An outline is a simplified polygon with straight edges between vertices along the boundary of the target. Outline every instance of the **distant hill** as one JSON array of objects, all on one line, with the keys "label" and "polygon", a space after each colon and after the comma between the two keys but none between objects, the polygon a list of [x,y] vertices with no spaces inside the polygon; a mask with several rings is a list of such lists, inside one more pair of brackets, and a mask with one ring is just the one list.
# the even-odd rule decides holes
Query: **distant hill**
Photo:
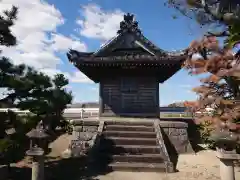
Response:
[{"label": "distant hill", "polygon": [[178,102],[170,104],[166,107],[185,107],[184,104],[184,102]]}]

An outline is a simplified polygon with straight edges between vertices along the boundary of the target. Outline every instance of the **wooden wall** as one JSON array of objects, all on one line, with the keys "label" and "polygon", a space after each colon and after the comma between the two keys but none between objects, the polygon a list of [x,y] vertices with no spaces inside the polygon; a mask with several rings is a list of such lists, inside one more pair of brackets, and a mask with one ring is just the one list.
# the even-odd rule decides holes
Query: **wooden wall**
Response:
[{"label": "wooden wall", "polygon": [[100,92],[99,90],[100,96],[100,116],[126,116],[155,117],[159,117],[159,84],[155,77],[117,77],[115,78],[107,78],[103,79],[100,83]]}]

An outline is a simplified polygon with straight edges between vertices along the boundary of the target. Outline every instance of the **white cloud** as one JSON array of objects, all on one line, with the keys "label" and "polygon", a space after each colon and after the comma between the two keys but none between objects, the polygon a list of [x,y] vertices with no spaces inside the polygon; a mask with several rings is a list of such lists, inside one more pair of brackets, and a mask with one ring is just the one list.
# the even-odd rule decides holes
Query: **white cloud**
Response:
[{"label": "white cloud", "polygon": [[51,47],[53,50],[60,51],[65,51],[69,49],[69,48],[74,49],[80,51],[86,51],[87,49],[86,45],[83,43],[77,40],[73,40],[67,37],[60,34],[52,34],[52,40],[51,38],[52,42]]},{"label": "white cloud", "polygon": [[57,69],[49,68],[42,68],[44,69],[39,69],[40,71],[46,74],[52,78],[55,77],[53,76],[60,73],[65,75],[64,76],[67,78],[70,78],[72,76],[67,72],[63,72]]},{"label": "white cloud", "polygon": [[91,80],[85,75],[81,72],[80,71],[76,71],[73,75],[72,77],[71,75],[70,81],[76,83],[93,83],[93,81]]},{"label": "white cloud", "polygon": [[86,6],[83,6],[81,10],[81,14],[83,18],[78,18],[76,22],[80,27],[79,32],[81,35],[90,38],[94,38],[98,39],[103,40],[103,41],[108,40],[116,35],[116,33],[119,28],[119,24],[123,19],[123,14],[124,14],[121,10],[107,11],[103,11],[98,5],[92,4],[90,4]]},{"label": "white cloud", "polygon": [[[68,79],[70,83],[94,83],[93,81],[89,79],[86,75],[79,71],[78,70],[73,73],[65,72],[63,72],[57,69],[46,68],[40,69],[38,69],[42,72],[46,74],[51,77],[55,77],[53,76],[59,73],[64,74],[64,76]],[[96,87],[94,90],[94,88],[90,90],[95,91],[93,90],[97,91]],[[70,85],[68,86],[71,87]]]},{"label": "white cloud", "polygon": [[15,24],[11,29],[13,33],[16,37],[18,41],[18,45],[14,47],[7,48],[3,48],[3,55],[4,55],[12,59],[12,61],[16,64],[24,63],[33,67],[39,70],[44,69],[49,72],[51,71],[50,76],[57,72],[61,73],[57,68],[58,65],[62,63],[61,59],[57,56],[56,57],[56,52],[66,51],[70,48],[82,51],[86,51],[86,45],[79,40],[74,40],[70,38],[56,32],[56,28],[64,24],[64,19],[60,11],[53,6],[44,1],[40,0],[33,0],[29,1],[25,0],[2,0],[0,3],[0,13],[4,10],[9,9],[14,5],[19,8],[19,12]]}]

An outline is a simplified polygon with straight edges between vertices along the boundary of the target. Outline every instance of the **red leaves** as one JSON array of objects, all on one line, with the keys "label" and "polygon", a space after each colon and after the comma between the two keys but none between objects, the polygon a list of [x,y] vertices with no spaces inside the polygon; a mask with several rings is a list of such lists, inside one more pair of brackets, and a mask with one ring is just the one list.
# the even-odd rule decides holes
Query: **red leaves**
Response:
[{"label": "red leaves", "polygon": [[206,47],[208,49],[217,50],[219,46],[219,43],[217,39],[215,39],[217,38],[213,36],[209,36],[207,37],[205,36],[200,44],[201,44],[202,47]]},{"label": "red leaves", "polygon": [[[236,63],[240,61],[236,58],[230,48],[221,48],[217,39],[212,36],[208,37],[204,37],[201,41],[193,41],[190,45],[188,49],[188,57],[184,64],[186,69],[188,69],[190,73],[195,75],[199,74],[210,73],[209,76],[201,80],[202,85],[193,89],[200,97],[196,102],[185,102],[184,105],[191,108],[196,111],[200,112],[197,119],[198,122],[209,122],[216,126],[220,126],[221,122],[229,122],[229,129],[240,126],[232,122],[240,118],[240,103],[235,103],[234,98],[239,98],[240,70],[240,64]],[[213,113],[207,113],[206,108],[211,107],[214,109]],[[238,97],[235,95],[238,90]],[[231,81],[228,81],[230,77]]]},{"label": "red leaves", "polygon": [[209,77],[201,79],[200,81],[203,83],[207,83],[211,82],[218,83],[219,82],[221,78],[216,75],[212,74],[214,75],[210,75]]},{"label": "red leaves", "polygon": [[197,102],[195,101],[185,101],[184,104],[185,107],[192,107],[197,106]]}]

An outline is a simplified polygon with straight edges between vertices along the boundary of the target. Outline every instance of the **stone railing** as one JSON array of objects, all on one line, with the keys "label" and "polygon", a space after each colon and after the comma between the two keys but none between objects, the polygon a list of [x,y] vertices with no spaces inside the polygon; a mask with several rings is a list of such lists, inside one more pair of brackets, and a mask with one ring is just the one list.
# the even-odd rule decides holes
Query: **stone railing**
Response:
[{"label": "stone railing", "polygon": [[156,135],[158,145],[159,143],[160,148],[160,152],[164,153],[162,155],[164,159],[164,162],[166,166],[166,172],[175,172],[176,167],[175,166],[177,165],[174,165],[170,158],[169,154],[165,145],[163,136],[162,135],[161,128],[158,120],[156,120],[155,119],[154,124]]},{"label": "stone railing", "polygon": [[[188,125],[186,122],[174,121],[168,121],[164,120],[166,121],[160,121],[160,125],[163,131],[164,141],[169,145],[167,146],[172,146],[172,148],[168,147],[168,149],[173,149],[173,151],[177,151],[172,153],[176,153],[179,154],[184,153],[193,152],[189,139],[188,134]],[[168,141],[170,142],[167,142]]]}]

